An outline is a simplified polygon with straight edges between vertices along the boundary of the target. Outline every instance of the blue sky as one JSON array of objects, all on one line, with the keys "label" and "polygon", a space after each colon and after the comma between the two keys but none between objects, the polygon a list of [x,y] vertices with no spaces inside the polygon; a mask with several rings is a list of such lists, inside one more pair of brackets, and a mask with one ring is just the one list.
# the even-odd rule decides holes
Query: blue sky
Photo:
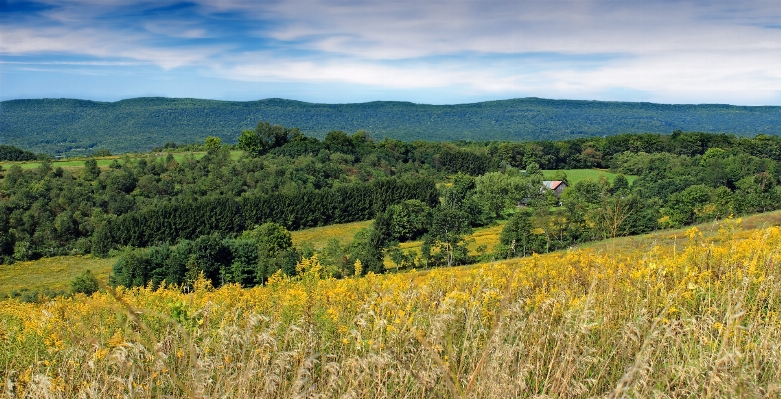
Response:
[{"label": "blue sky", "polygon": [[284,1],[216,0],[212,1],[62,0],[23,1],[0,0],[0,99],[60,97],[113,101],[140,96],[190,97],[229,100],[252,100],[276,97],[314,102],[337,103],[391,100],[446,104],[524,97],[679,103],[722,103],[746,105],[781,105],[781,1],[719,1],[461,0]]}]

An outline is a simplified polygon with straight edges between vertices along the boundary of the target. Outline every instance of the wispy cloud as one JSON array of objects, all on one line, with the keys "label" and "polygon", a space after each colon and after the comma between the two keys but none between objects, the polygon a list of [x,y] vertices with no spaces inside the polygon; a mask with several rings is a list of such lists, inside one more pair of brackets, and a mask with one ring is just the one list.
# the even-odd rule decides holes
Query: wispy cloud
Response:
[{"label": "wispy cloud", "polygon": [[[316,92],[324,83],[352,94],[356,89],[388,93],[396,90],[412,97],[432,98],[432,93],[441,92],[439,103],[453,102],[453,93],[460,93],[458,100],[530,96],[678,102],[710,102],[760,104],[781,104],[781,1],[712,2],[654,1],[639,2],[576,0],[543,1],[527,0],[328,1],[320,0],[271,1],[227,0],[157,1],[44,0],[33,2],[9,0],[1,5],[0,76],[4,82],[3,98],[12,98],[22,85],[35,80],[33,71],[22,75],[22,65],[70,68],[100,66],[105,74],[116,68],[117,79],[130,79],[129,68],[157,66],[159,76],[175,82],[186,69],[190,83],[192,70],[211,80],[281,84],[289,82],[297,87],[290,97],[307,100],[307,84]],[[148,90],[159,95],[182,96],[181,85],[168,86],[157,83]],[[245,95],[265,96],[255,84]],[[336,92],[333,102],[350,101]],[[14,71],[14,81],[1,77]],[[41,87],[39,96],[46,96],[46,88]]]}]

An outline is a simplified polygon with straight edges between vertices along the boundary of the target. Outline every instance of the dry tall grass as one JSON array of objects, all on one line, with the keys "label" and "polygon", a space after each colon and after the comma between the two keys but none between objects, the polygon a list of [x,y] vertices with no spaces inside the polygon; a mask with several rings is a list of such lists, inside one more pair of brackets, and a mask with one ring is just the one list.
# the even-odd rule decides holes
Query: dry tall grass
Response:
[{"label": "dry tall grass", "polygon": [[774,227],[746,233],[729,224],[709,240],[692,228],[685,248],[658,248],[642,253],[623,248],[609,254],[586,249],[464,268],[339,280],[323,278],[316,258],[301,263],[302,275],[294,280],[278,275],[266,286],[246,290],[232,285],[214,290],[201,281],[194,293],[184,294],[172,289],[134,289],[56,300],[40,305],[6,301],[0,310],[0,370],[3,395],[13,397],[258,397],[269,398],[312,397],[375,398],[646,397],[685,398],[780,397],[781,387],[781,229]]}]

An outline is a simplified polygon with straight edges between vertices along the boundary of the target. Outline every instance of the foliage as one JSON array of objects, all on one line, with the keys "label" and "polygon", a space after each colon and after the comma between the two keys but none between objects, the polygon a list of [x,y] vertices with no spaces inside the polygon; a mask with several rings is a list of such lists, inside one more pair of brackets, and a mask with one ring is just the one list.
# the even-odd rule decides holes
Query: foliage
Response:
[{"label": "foliage", "polygon": [[88,268],[80,275],[71,281],[71,293],[80,293],[90,295],[98,291],[99,287],[99,283],[97,279],[91,272]]},{"label": "foliage", "polygon": [[292,244],[289,232],[282,226],[272,223],[266,223],[244,232],[238,239],[223,239],[216,235],[204,235],[194,240],[181,240],[174,246],[163,245],[125,251],[116,261],[109,283],[114,286],[134,287],[149,284],[156,287],[162,284],[191,286],[198,277],[206,278],[214,287],[232,283],[244,286],[252,286],[264,283],[268,278],[279,271],[289,275],[296,274],[295,263],[301,259]]},{"label": "foliage", "polygon": [[209,150],[214,150],[219,149],[222,145],[222,140],[218,137],[213,136],[209,136],[205,138],[205,147]]},{"label": "foliage", "polygon": [[370,219],[379,211],[390,205],[409,199],[418,199],[430,204],[436,199],[436,193],[433,181],[426,179],[382,179],[368,183],[338,186],[333,189],[311,190],[289,194],[285,193],[242,197],[238,199],[219,197],[212,199],[201,199],[193,202],[165,204],[136,213],[127,213],[105,223],[95,234],[99,239],[94,250],[96,254],[106,254],[114,247],[128,245],[144,247],[157,242],[168,242],[178,239],[192,239],[211,233],[229,234],[241,232],[248,226],[270,222],[274,222],[293,229]]},{"label": "foliage", "polygon": [[105,255],[114,247],[131,244],[138,247],[173,241],[179,238],[192,239],[214,232],[236,234],[257,224],[273,221],[292,229],[370,219],[389,205],[413,198],[434,205],[437,193],[432,179],[439,174],[432,165],[416,164],[405,155],[395,155],[385,151],[385,144],[376,146],[362,134],[357,133],[349,138],[358,145],[358,156],[320,151],[317,156],[305,155],[294,158],[270,155],[261,158],[241,157],[220,146],[200,155],[151,154],[133,158],[126,156],[121,159],[88,159],[78,162],[84,168],[60,167],[55,163],[41,162],[36,168],[24,169],[17,164],[11,165],[0,182],[0,263],[39,257],[92,252]]},{"label": "foliage", "polygon": [[434,245],[439,246],[442,254],[446,257],[446,262],[447,266],[466,263],[467,257],[467,253],[464,240],[465,236],[472,233],[468,215],[460,209],[445,206],[436,209],[433,214],[430,235],[430,239]]},{"label": "foliage", "polygon": [[[394,140],[373,141],[364,130],[350,135],[338,130],[330,131],[323,141],[305,137],[295,130],[260,122],[254,131],[266,154],[231,152],[227,146],[213,146],[200,158],[173,154],[114,158],[105,170],[95,159],[85,159],[83,169],[66,169],[44,160],[31,170],[12,164],[0,184],[0,261],[7,263],[69,253],[92,253],[103,256],[126,246],[157,248],[148,255],[168,260],[171,244],[183,251],[174,268],[152,265],[140,253],[122,260],[122,284],[170,283],[189,284],[202,272],[215,286],[234,281],[246,287],[264,282],[279,269],[292,276],[296,257],[321,251],[324,272],[335,277],[352,276],[355,261],[360,260],[362,272],[383,273],[387,259],[401,267],[465,264],[475,262],[474,251],[482,259],[502,258],[558,250],[579,243],[722,219],[730,215],[769,211],[781,207],[781,167],[778,159],[781,140],[765,136],[747,139],[732,136],[677,132],[671,135],[627,135],[556,142],[500,143],[406,143]],[[292,237],[287,236],[285,244],[254,248],[247,241],[263,242],[260,237],[275,237],[275,228],[294,229],[372,219],[372,225],[349,240],[327,243],[327,237],[318,244],[292,251]],[[555,172],[553,177],[573,183],[560,196],[542,188],[543,168],[577,165],[612,166],[612,179],[598,170]],[[468,240],[472,229],[487,226],[502,218],[509,218],[499,246],[489,253],[486,243],[474,244]],[[419,259],[403,252],[409,240],[423,239]],[[276,226],[271,230],[237,239],[242,232],[257,226]],[[631,173],[639,175],[633,181],[625,176]]]},{"label": "foliage", "polygon": [[257,125],[255,130],[243,130],[238,139],[238,148],[248,152],[254,156],[259,156],[265,154],[274,149],[281,147],[291,141],[297,142],[305,140],[299,130],[295,128],[287,128],[283,126],[273,125],[265,121],[260,121]]},{"label": "foliage", "polygon": [[21,149],[13,146],[5,145],[0,145],[0,161],[28,161],[37,159],[36,154]]}]

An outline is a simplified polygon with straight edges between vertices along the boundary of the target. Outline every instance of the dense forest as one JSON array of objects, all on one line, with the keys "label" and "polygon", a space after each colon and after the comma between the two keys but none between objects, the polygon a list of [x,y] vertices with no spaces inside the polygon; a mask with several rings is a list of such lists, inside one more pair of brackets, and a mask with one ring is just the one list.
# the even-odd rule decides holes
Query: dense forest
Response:
[{"label": "dense forest", "polygon": [[755,107],[720,105],[670,105],[643,103],[555,100],[529,98],[455,105],[430,105],[401,102],[373,102],[357,104],[317,104],[278,99],[244,102],[234,102],[191,99],[137,98],[110,103],[68,99],[14,100],[0,102],[0,143],[57,156],[84,156],[103,146],[114,153],[145,152],[168,141],[195,142],[209,135],[218,137],[227,143],[235,143],[238,132],[260,120],[267,120],[274,124],[299,127],[304,134],[322,139],[331,130],[354,131],[363,129],[376,139],[447,141],[466,139],[475,141],[494,140],[559,140],[630,133],[668,133],[674,130],[728,133],[744,136],[760,134],[781,134],[781,107]]},{"label": "dense forest", "polygon": [[[64,254],[120,255],[111,282],[118,285],[188,284],[202,272],[214,284],[237,283],[247,286],[261,284],[275,273],[296,274],[296,262],[316,249],[292,247],[289,231],[314,226],[373,219],[372,226],[359,232],[348,246],[334,240],[318,252],[327,273],[338,278],[366,272],[383,273],[386,255],[400,268],[463,264],[474,261],[465,247],[471,229],[507,219],[497,248],[479,248],[480,257],[497,259],[547,252],[579,243],[781,208],[781,137],[762,135],[752,137],[675,131],[671,134],[630,134],[559,141],[503,142],[406,142],[392,139],[374,140],[364,132],[330,131],[323,140],[306,136],[299,130],[263,122],[235,137],[236,145],[224,145],[217,136],[183,147],[171,142],[149,154],[117,159],[107,168],[98,168],[95,158],[86,158],[82,168],[64,169],[44,157],[38,168],[26,170],[15,164],[0,173],[0,259],[4,263]],[[584,180],[571,185],[558,197],[542,187],[542,169],[559,170],[602,167],[620,174],[615,180]],[[400,251],[399,242],[423,240],[421,253]],[[178,162],[171,152],[185,149],[207,151],[201,159],[189,154]],[[555,178],[569,183],[563,170]],[[230,149],[241,151],[232,158]]]}]

